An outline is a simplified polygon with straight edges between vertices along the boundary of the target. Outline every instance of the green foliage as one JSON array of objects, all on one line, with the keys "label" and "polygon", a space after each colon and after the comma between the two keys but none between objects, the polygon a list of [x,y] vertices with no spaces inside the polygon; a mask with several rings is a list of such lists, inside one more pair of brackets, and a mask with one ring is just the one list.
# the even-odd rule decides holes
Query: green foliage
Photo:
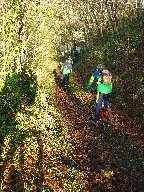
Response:
[{"label": "green foliage", "polygon": [[[0,177],[1,183],[0,190],[23,191],[35,191],[39,190],[46,191],[85,191],[87,179],[89,185],[98,187],[102,185],[103,177],[96,173],[95,168],[100,171],[99,165],[102,161],[111,162],[115,165],[115,161],[123,167],[125,162],[130,164],[133,172],[140,170],[138,174],[142,174],[142,153],[137,154],[138,143],[131,142],[126,141],[124,136],[116,134],[115,132],[108,130],[108,136],[99,129],[96,133],[92,131],[94,125],[85,123],[82,105],[79,112],[79,106],[80,102],[84,103],[87,98],[80,82],[85,84],[98,63],[101,63],[111,69],[114,76],[114,85],[115,95],[113,105],[118,108],[118,102],[122,106],[122,110],[136,114],[136,109],[132,110],[129,101],[129,93],[123,91],[127,90],[128,78],[132,79],[131,67],[136,66],[131,64],[131,59],[135,60],[136,64],[142,64],[142,61],[138,63],[136,59],[140,57],[136,52],[136,48],[139,43],[143,42],[142,29],[139,27],[142,23],[143,14],[136,14],[126,18],[125,15],[119,21],[119,25],[115,29],[119,35],[118,40],[112,30],[109,30],[110,26],[107,19],[103,13],[99,11],[98,16],[98,25],[95,25],[96,19],[92,14],[84,14],[83,10],[87,7],[91,10],[89,4],[78,10],[77,4],[62,5],[57,3],[53,6],[45,5],[43,1],[33,2],[14,0],[16,1],[5,1],[6,5],[2,7],[2,12],[0,18],[1,27],[0,30],[0,37],[2,40],[0,56],[0,65],[1,69],[0,78],[0,150],[1,170]],[[76,79],[74,75],[70,79],[71,85],[71,93],[74,97],[74,101],[67,98],[66,94],[62,93],[55,81],[53,72],[57,67],[58,63],[53,60],[56,56],[61,34],[63,34],[64,42],[73,43],[73,36],[77,30],[77,45],[81,46],[81,37],[85,39],[82,45],[87,48],[79,56],[79,62],[75,69],[80,69],[81,61],[88,58],[84,63],[83,69],[80,71],[83,77]],[[60,110],[60,103],[56,97],[62,94],[61,102],[68,100],[73,108],[74,115],[78,115],[81,125],[77,126],[75,117],[64,119],[64,115]],[[139,71],[136,79],[142,86],[143,82],[143,74]],[[138,104],[140,97],[137,92],[137,103],[135,106],[141,115],[142,111]],[[101,28],[101,34],[97,35],[98,30],[97,27]],[[71,114],[72,108],[69,112],[68,106],[65,111]],[[109,151],[112,145],[113,150],[111,155]],[[105,10],[101,4],[101,9],[105,14]],[[65,56],[69,56],[72,52],[67,52]],[[102,149],[108,149],[108,155]],[[75,14],[71,8],[75,8]],[[97,152],[96,156],[91,153]],[[109,180],[105,180],[106,185]],[[123,180],[129,180],[129,177]],[[90,178],[96,180],[90,181]],[[108,31],[106,26],[108,23]]]}]

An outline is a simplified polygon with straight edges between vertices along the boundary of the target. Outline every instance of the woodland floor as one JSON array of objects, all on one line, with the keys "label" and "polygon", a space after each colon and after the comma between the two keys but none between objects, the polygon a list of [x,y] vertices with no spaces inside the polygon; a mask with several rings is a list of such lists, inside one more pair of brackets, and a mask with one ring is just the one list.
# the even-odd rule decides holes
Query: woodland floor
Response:
[{"label": "woodland floor", "polygon": [[[62,76],[61,75],[58,67],[55,72],[55,91],[59,107],[64,120],[68,126],[68,132],[71,138],[71,142],[75,147],[75,152],[76,156],[74,160],[74,165],[81,171],[85,172],[85,181],[83,184],[86,191],[95,192],[142,192],[144,189],[144,152],[143,154],[144,146],[144,140],[143,142],[144,134],[143,129],[140,123],[142,117],[136,116],[131,116],[126,112],[119,109],[117,104],[115,101],[115,97],[116,96],[112,95],[110,100],[111,104],[113,119],[113,127],[111,128],[106,127],[105,130],[100,127],[96,128],[92,120],[87,120],[87,116],[89,115],[89,110],[86,105],[86,99],[93,97],[92,93],[86,98],[77,94],[73,94],[70,87],[68,91],[62,91],[60,84]],[[84,68],[78,69],[74,65],[73,76],[82,88],[86,87],[80,74],[83,74]]]}]

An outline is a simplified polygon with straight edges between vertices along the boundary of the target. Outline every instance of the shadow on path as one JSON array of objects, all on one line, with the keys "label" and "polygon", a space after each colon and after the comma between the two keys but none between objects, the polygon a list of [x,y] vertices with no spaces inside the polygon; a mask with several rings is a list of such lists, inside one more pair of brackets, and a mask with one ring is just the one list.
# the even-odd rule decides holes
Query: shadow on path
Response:
[{"label": "shadow on path", "polygon": [[[30,162],[29,155],[26,160],[26,150],[27,146],[26,144],[26,140],[36,136],[38,141],[39,150],[38,155],[38,168],[39,172],[36,178],[38,178],[36,182],[35,182],[37,186],[40,186],[43,180],[42,161],[41,141],[39,137],[40,133],[32,129],[26,129],[25,125],[20,125],[17,121],[18,118],[21,122],[23,117],[22,114],[26,112],[26,108],[34,103],[36,94],[37,86],[37,79],[30,69],[23,69],[21,73],[17,74],[18,73],[9,74],[5,80],[5,84],[0,94],[0,128],[1,126],[0,133],[0,183],[2,184],[6,191],[24,191],[24,187],[26,179],[30,176],[26,173],[25,167],[26,161]],[[18,153],[18,157],[15,157],[17,150],[21,150]]]}]

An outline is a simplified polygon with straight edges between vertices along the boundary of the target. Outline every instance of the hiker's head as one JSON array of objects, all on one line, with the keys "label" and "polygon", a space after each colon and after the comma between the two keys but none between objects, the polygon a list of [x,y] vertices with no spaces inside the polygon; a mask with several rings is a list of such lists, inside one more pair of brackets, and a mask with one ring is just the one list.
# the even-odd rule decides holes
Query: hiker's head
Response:
[{"label": "hiker's head", "polygon": [[68,59],[68,62],[69,64],[73,64],[73,60],[72,59]]},{"label": "hiker's head", "polygon": [[97,66],[98,71],[99,70],[103,70],[104,69],[104,65],[100,64]]}]

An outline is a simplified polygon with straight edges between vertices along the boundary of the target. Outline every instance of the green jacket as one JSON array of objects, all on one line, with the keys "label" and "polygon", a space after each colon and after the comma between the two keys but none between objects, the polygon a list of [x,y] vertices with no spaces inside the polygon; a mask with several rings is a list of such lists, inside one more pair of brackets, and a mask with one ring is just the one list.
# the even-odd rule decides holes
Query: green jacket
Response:
[{"label": "green jacket", "polygon": [[97,91],[96,99],[98,102],[99,96],[100,93],[108,94],[112,92],[112,82],[110,85],[106,85],[100,82],[98,82]]},{"label": "green jacket", "polygon": [[112,92],[112,83],[111,85],[107,85],[100,83],[99,83],[97,88],[97,92],[102,92],[100,93],[108,94]]}]

